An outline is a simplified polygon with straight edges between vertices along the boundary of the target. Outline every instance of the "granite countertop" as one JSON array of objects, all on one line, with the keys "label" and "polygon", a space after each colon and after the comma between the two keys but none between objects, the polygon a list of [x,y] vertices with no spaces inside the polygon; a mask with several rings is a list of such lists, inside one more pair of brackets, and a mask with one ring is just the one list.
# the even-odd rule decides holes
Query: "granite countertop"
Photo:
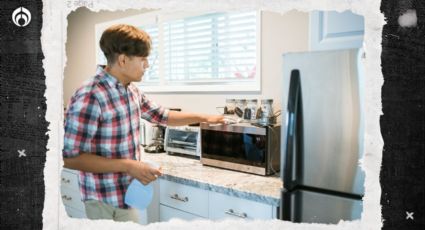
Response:
[{"label": "granite countertop", "polygon": [[196,187],[233,196],[255,201],[276,206],[280,206],[280,192],[283,185],[278,175],[276,176],[262,176],[239,172],[207,166],[203,166],[199,160],[180,156],[175,156],[164,153],[155,154],[147,153],[142,153],[141,159],[154,161],[160,164],[163,170],[163,174],[162,179]]}]

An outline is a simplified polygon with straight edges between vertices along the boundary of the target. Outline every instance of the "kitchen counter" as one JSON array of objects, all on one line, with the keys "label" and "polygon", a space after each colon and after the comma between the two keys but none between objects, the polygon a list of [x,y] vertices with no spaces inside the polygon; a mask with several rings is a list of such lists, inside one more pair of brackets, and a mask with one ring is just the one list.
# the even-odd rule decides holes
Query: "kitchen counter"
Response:
[{"label": "kitchen counter", "polygon": [[280,202],[280,192],[283,185],[278,175],[276,176],[263,176],[255,175],[239,172],[207,166],[203,166],[199,160],[180,156],[175,156],[164,153],[155,154],[147,153],[142,153],[142,160],[149,160],[157,162],[162,166],[163,174],[160,178],[171,181],[211,191],[217,192],[236,197],[247,199],[275,206],[279,206]]}]

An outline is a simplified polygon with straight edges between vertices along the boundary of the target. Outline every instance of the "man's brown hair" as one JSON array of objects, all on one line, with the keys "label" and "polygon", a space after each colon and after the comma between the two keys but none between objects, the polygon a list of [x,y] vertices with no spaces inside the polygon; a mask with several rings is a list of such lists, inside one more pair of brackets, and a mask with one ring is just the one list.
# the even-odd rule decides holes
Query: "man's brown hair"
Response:
[{"label": "man's brown hair", "polygon": [[119,25],[114,25],[106,29],[103,33],[100,40],[100,47],[104,54],[107,60],[108,64],[113,64],[119,54],[124,54],[128,56],[139,56],[146,57],[149,55],[151,47],[151,39],[149,35],[144,31],[133,26],[129,25],[121,24],[117,24]]}]

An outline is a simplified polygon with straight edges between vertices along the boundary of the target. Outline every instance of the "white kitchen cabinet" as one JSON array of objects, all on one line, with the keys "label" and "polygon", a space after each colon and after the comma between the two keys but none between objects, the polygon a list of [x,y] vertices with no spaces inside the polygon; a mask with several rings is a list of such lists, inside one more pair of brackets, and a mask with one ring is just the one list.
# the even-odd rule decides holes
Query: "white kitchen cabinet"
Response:
[{"label": "white kitchen cabinet", "polygon": [[[81,197],[79,189],[78,181],[78,177],[79,171],[70,169],[64,168],[61,174],[61,196],[63,204],[68,215],[73,218],[87,218],[85,211],[85,207],[83,202],[81,201]],[[140,211],[140,223],[145,224],[158,221],[159,217],[158,197],[159,187],[155,180],[154,185],[154,193],[153,200],[149,207],[145,210]]]},{"label": "white kitchen cabinet", "polygon": [[310,50],[314,51],[321,50],[346,49],[362,47],[364,31],[364,20],[363,16],[357,15],[350,11],[346,11],[339,13],[335,11],[314,11],[310,13]]},{"label": "white kitchen cabinet", "polygon": [[176,218],[186,220],[205,219],[205,218],[186,212],[173,208],[160,204],[160,220],[161,222],[168,221],[174,218]]},{"label": "white kitchen cabinet", "polygon": [[[146,224],[158,221],[167,221],[173,218],[177,218],[185,220],[204,219],[216,220],[230,218],[257,219],[271,219],[276,218],[276,207],[269,205],[202,189],[162,179],[160,179],[154,182],[154,197],[147,210],[141,211],[141,224]],[[61,196],[68,216],[75,218],[86,218],[84,204],[81,200],[78,184],[78,171],[66,169],[63,169],[61,177]]]},{"label": "white kitchen cabinet", "polygon": [[213,220],[217,220],[230,218],[253,219],[274,219],[277,215],[277,208],[274,206],[241,198],[231,196],[216,192],[206,190],[178,183],[160,179],[160,197],[159,201],[160,211],[160,221],[167,221],[173,218],[178,218],[186,220],[191,220],[201,218],[207,218]]},{"label": "white kitchen cabinet", "polygon": [[209,218],[213,220],[224,219],[273,219],[273,212],[275,208],[273,206],[253,201],[230,196],[223,194],[215,192],[209,192]]},{"label": "white kitchen cabinet", "polygon": [[160,182],[160,204],[161,204],[206,218],[208,218],[208,191],[190,186],[185,185],[161,179]]},{"label": "white kitchen cabinet", "polygon": [[67,169],[63,169],[61,175],[61,198],[68,216],[76,218],[86,218],[84,203],[81,200],[78,183],[78,171],[74,170]]}]

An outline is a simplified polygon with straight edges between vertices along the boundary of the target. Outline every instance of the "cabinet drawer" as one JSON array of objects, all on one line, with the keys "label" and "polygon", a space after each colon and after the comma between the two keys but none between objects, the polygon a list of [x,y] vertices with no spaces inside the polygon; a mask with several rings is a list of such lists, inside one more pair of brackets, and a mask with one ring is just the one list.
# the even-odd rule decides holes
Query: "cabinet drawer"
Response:
[{"label": "cabinet drawer", "polygon": [[65,206],[69,206],[75,209],[81,210],[81,211],[85,210],[84,204],[81,200],[81,199],[79,191],[71,190],[64,186],[61,186],[61,196],[63,203]]},{"label": "cabinet drawer", "polygon": [[205,219],[204,218],[176,209],[164,205],[160,205],[160,220],[161,222],[165,221],[169,221],[169,220],[174,218],[186,220],[203,219]]},{"label": "cabinet drawer", "polygon": [[79,191],[78,178],[78,171],[73,171],[63,170],[61,174],[61,186],[63,186],[74,190]]},{"label": "cabinet drawer", "polygon": [[208,191],[177,183],[168,181],[161,179],[160,182],[160,203],[168,206],[174,208],[178,209],[201,216],[207,218],[208,216]]},{"label": "cabinet drawer", "polygon": [[210,219],[215,220],[227,218],[246,219],[273,219],[273,206],[249,200],[233,197],[226,195],[214,192],[210,192],[209,201],[210,199],[209,207]]},{"label": "cabinet drawer", "polygon": [[87,218],[85,212],[85,211],[78,210],[68,206],[65,206],[65,209],[69,217],[74,218]]}]

